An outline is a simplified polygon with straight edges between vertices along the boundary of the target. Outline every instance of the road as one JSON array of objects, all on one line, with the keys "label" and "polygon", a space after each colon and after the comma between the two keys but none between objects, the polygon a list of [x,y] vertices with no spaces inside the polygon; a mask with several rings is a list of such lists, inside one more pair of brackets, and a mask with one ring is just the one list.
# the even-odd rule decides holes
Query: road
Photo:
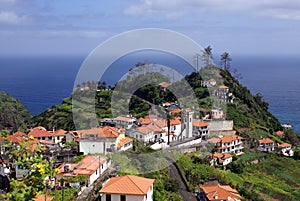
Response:
[{"label": "road", "polygon": [[184,201],[197,201],[197,200],[194,193],[189,192],[182,178],[177,169],[173,163],[170,163],[170,174],[171,178],[173,178],[179,181],[180,186],[179,187],[179,192]]}]

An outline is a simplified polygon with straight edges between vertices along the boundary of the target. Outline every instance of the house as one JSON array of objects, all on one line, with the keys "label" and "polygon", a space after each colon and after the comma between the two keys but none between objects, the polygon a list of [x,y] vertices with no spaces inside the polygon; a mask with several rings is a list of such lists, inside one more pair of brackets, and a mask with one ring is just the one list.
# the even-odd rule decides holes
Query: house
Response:
[{"label": "house", "polygon": [[279,130],[274,133],[279,137],[282,138],[284,137],[284,132]]},{"label": "house", "polygon": [[53,133],[49,132],[43,127],[39,126],[40,127],[36,127],[32,129],[31,130],[28,134],[28,137],[32,137],[31,136],[38,140],[44,140],[53,141]]},{"label": "house", "polygon": [[226,115],[222,109],[220,108],[216,108],[218,109],[212,109],[211,112],[211,119],[226,119]]},{"label": "house", "polygon": [[194,119],[192,120],[193,126],[193,136],[197,138],[207,139],[205,138],[207,138],[209,134],[208,125],[206,122],[200,120]]},{"label": "house", "polygon": [[120,176],[111,178],[108,182],[106,182],[100,191],[101,201],[153,201],[153,187],[154,179],[142,178],[142,177],[127,175],[125,176]]},{"label": "house", "polygon": [[120,143],[121,139],[125,138],[125,133],[124,129],[116,127],[104,126],[105,127],[98,128],[94,128],[83,130],[73,131],[73,134],[78,135],[80,139],[79,140],[79,151],[83,153],[83,154],[96,153],[101,153],[105,154],[114,152],[120,150],[126,150],[132,147],[132,140],[129,138],[127,138]]},{"label": "house", "polygon": [[292,145],[287,143],[282,143],[284,144],[279,145],[280,150],[281,148],[280,153],[283,154],[285,156],[293,156],[294,154],[293,150],[292,149]]},{"label": "house", "polygon": [[133,138],[137,139],[139,141],[143,141],[141,142],[148,143],[154,141],[154,137],[153,130],[148,128],[147,126],[142,126],[140,127],[139,127],[133,130],[128,131],[127,134],[128,135]]},{"label": "house", "polygon": [[119,151],[126,151],[132,148],[133,147],[133,143],[132,139],[128,137],[123,137],[125,138],[121,138],[118,143],[117,148]]},{"label": "house", "polygon": [[142,117],[137,120],[137,122],[140,123],[138,124],[143,126],[151,124],[152,122],[149,116],[147,116],[145,117],[144,118]]},{"label": "house", "polygon": [[200,87],[209,88],[214,87],[216,84],[216,80],[214,79],[209,79],[211,80],[206,81],[208,80],[202,80],[200,84],[202,86]]},{"label": "house", "polygon": [[210,142],[214,143],[218,149],[218,152],[223,154],[226,153],[233,153],[237,155],[239,155],[243,154],[243,149],[244,149],[242,140],[243,138],[239,136],[235,135],[231,135],[233,136],[226,136],[218,138],[214,138],[210,139]]},{"label": "house", "polygon": [[55,145],[56,144],[60,144],[64,141],[66,141],[66,133],[68,132],[62,129],[60,129],[55,131],[54,130],[53,136]]},{"label": "house", "polygon": [[124,116],[119,116],[115,118],[114,117],[113,122],[114,122],[116,126],[126,129],[128,129],[132,128],[133,125],[136,120],[135,118]]},{"label": "house", "polygon": [[169,85],[170,84],[166,82],[162,82],[158,84],[158,89],[161,91],[166,91],[166,90]]},{"label": "house", "polygon": [[215,92],[215,96],[219,98],[221,102],[227,102],[234,103],[238,100],[233,96],[233,94],[229,92],[229,87],[228,87],[224,85],[220,86],[218,88]]},{"label": "house", "polygon": [[209,159],[211,159],[211,165],[216,165],[225,166],[232,162],[232,155],[227,153],[220,153],[216,152],[212,154],[210,154]]},{"label": "house", "polygon": [[87,185],[90,185],[94,183],[103,173],[110,165],[112,161],[108,160],[105,156],[95,156],[87,155],[89,156],[85,156],[82,160],[77,163],[63,163],[58,167],[59,171],[60,172],[56,175],[56,179],[59,180],[63,177],[66,178],[70,177],[74,177],[78,175],[86,175],[87,177]]},{"label": "house", "polygon": [[218,185],[204,185],[200,186],[202,193],[201,191],[202,199],[200,200],[216,201],[241,201],[242,199],[237,190],[234,189],[227,185],[222,185],[216,184]]},{"label": "house", "polygon": [[274,141],[268,138],[263,138],[259,140],[258,143],[259,143],[258,148],[259,151],[267,152],[271,152],[274,151],[274,147],[275,145]]},{"label": "house", "polygon": [[50,201],[54,200],[54,197],[49,195],[39,194],[37,194],[35,198],[34,197],[33,201]]}]

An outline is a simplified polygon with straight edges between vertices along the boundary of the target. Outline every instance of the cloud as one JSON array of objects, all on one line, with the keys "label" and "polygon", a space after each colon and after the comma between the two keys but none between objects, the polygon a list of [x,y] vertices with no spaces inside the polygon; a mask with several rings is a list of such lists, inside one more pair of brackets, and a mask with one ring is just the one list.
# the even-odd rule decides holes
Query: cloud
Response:
[{"label": "cloud", "polygon": [[21,15],[16,14],[15,12],[7,11],[0,11],[0,23],[9,24],[18,24],[26,22],[29,20],[27,16]]},{"label": "cloud", "polygon": [[238,12],[246,12],[252,15],[257,16],[263,16],[262,13],[265,16],[281,19],[292,19],[296,20],[299,19],[300,7],[300,1],[296,0],[289,0],[288,2],[280,0],[226,0],[228,1],[220,0],[171,0],[173,1],[165,0],[141,0],[140,2],[130,6],[123,10],[125,15],[136,16],[147,15],[155,13],[163,14],[165,17],[170,18],[169,15],[173,18],[179,17],[190,13],[191,12],[201,13],[208,12],[226,13],[231,12],[233,13]]}]

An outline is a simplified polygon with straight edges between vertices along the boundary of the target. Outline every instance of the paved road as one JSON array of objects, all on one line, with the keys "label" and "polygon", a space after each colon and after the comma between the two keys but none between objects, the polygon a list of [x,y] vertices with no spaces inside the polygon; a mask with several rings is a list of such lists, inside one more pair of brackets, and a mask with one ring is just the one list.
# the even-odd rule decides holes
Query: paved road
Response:
[{"label": "paved road", "polygon": [[195,197],[194,193],[189,192],[186,186],[183,181],[182,177],[181,176],[177,170],[177,169],[173,163],[170,163],[170,174],[171,178],[177,179],[178,180],[180,185],[179,190],[179,192],[182,197],[184,201],[197,201],[196,197]]}]

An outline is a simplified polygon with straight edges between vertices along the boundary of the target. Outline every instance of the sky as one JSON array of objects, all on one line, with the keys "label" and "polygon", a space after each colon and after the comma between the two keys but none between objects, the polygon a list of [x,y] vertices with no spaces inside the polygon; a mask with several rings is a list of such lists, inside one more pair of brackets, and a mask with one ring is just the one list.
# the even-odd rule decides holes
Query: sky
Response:
[{"label": "sky", "polygon": [[0,55],[87,55],[100,44],[111,37],[126,31],[144,28],[156,28],[169,29],[186,35],[205,48],[209,45],[213,48],[214,54],[220,54],[226,51],[232,54],[277,55],[300,55],[300,0],[294,0],[163,0],[117,0],[111,1],[87,0],[0,0]]}]

